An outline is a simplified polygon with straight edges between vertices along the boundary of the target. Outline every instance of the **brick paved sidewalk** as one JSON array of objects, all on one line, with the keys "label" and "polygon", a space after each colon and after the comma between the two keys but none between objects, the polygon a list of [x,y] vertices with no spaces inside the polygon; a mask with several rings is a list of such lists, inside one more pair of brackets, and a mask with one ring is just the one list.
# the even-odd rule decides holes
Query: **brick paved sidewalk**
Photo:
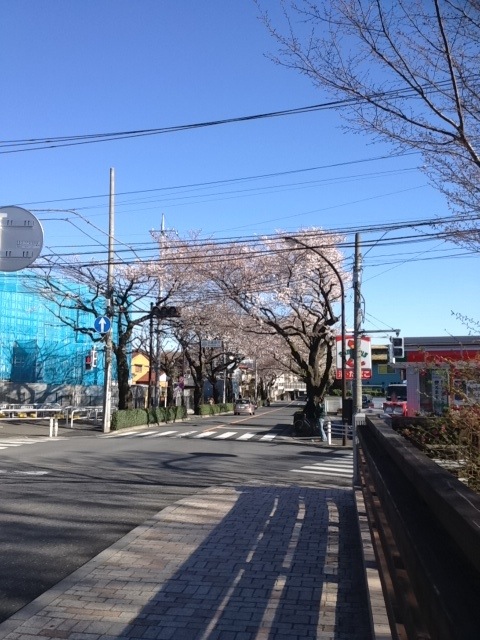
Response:
[{"label": "brick paved sidewalk", "polygon": [[155,639],[160,640],[296,640],[307,638],[321,638],[327,640],[360,640],[378,637],[372,630],[369,595],[366,588],[355,492],[349,488],[319,488],[311,486],[268,486],[254,483],[241,486],[221,486],[202,491],[163,510],[0,625],[0,640],[50,640],[54,638],[73,640]]}]

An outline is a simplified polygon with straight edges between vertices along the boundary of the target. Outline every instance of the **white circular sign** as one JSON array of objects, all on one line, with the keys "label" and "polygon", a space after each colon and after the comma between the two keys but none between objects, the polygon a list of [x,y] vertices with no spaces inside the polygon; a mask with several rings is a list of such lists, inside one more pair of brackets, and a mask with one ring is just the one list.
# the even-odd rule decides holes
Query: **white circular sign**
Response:
[{"label": "white circular sign", "polygon": [[17,271],[28,267],[39,255],[43,246],[43,230],[41,224],[33,214],[18,206],[0,207],[0,271],[5,272]]}]

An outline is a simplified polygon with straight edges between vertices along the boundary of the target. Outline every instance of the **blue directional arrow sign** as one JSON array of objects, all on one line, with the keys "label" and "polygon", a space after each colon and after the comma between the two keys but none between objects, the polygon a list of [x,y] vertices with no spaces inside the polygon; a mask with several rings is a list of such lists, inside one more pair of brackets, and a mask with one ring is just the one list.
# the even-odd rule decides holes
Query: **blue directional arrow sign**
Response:
[{"label": "blue directional arrow sign", "polygon": [[111,322],[109,318],[105,316],[100,316],[102,317],[97,317],[94,322],[94,329],[99,333],[106,333],[110,330],[111,326]]}]

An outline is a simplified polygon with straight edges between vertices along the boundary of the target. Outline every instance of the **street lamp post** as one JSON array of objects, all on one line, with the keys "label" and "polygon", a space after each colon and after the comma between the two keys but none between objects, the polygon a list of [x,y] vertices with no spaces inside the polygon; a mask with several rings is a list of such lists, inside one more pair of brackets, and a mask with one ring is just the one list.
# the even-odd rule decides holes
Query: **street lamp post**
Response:
[{"label": "street lamp post", "polygon": [[346,405],[346,347],[345,302],[345,295],[343,279],[334,264],[320,252],[314,248],[294,237],[287,237],[286,239],[314,252],[317,255],[325,261],[332,270],[337,278],[340,287],[341,295],[341,339],[342,343],[341,362],[342,386],[342,422],[344,426],[343,441],[344,447],[347,443],[347,428]]}]

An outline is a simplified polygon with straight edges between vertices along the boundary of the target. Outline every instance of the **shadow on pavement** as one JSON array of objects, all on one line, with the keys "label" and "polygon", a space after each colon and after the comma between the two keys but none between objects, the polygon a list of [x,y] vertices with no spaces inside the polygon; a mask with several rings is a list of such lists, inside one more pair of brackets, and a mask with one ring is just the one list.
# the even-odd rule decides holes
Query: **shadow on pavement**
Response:
[{"label": "shadow on pavement", "polygon": [[[240,495],[228,513],[181,567],[153,596],[134,621],[122,631],[122,638],[141,638],[154,637],[220,640],[227,638],[262,638],[317,638],[322,632],[333,638],[363,640],[371,637],[369,623],[367,597],[360,558],[361,551],[351,491],[290,487],[242,487],[235,487]],[[152,635],[156,629],[166,635]]]}]

